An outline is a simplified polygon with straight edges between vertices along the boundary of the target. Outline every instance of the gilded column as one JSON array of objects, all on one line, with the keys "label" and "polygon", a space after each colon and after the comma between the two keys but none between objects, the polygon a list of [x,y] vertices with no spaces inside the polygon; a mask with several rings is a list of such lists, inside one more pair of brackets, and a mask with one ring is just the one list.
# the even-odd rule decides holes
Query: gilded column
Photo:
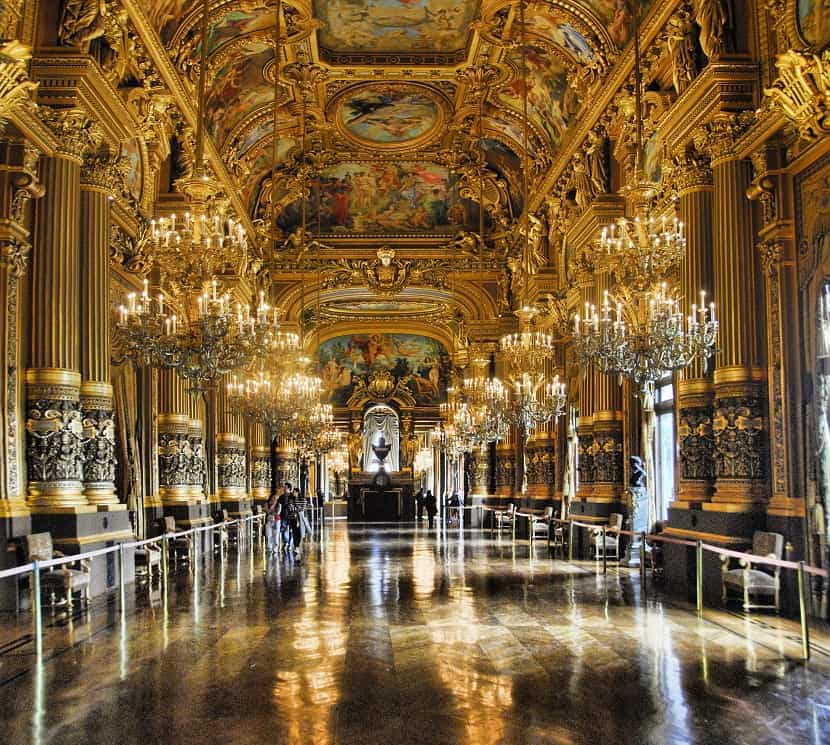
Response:
[{"label": "gilded column", "polygon": [[60,139],[59,149],[54,156],[41,159],[41,173],[47,196],[38,203],[35,215],[32,261],[32,291],[31,366],[26,372],[27,394],[27,461],[29,484],[29,502],[33,512],[93,512],[97,509],[89,504],[83,490],[84,470],[83,419],[80,404],[81,372],[80,313],[80,232],[79,209],[82,155],[90,140],[89,124],[84,113],[76,110],[58,111],[47,110],[44,115]]},{"label": "gilded column", "polygon": [[[594,466],[594,427],[595,393],[600,374],[592,368],[585,369],[580,378],[577,426],[578,443],[577,450],[577,464],[578,482],[576,498],[583,501],[590,500],[593,494],[595,477]],[[582,315],[585,305],[596,304],[595,288],[584,278],[580,284],[580,297],[581,305],[578,312]]]},{"label": "gilded column", "polygon": [[[512,427],[501,441],[497,442],[495,448],[495,462],[494,469],[495,495],[497,502],[505,505],[514,498],[516,491],[516,477],[517,471],[516,466],[519,453],[516,442],[522,438],[517,435],[516,427]],[[502,380],[506,381],[510,378],[504,354],[496,353],[496,375]]]},{"label": "gilded column", "polygon": [[101,510],[126,509],[118,500],[114,484],[116,467],[113,389],[111,382],[110,289],[109,255],[110,251],[110,201],[123,182],[121,165],[118,159],[88,155],[84,160],[81,176],[80,213],[81,311],[81,382],[80,396],[84,441],[83,487],[87,501]]},{"label": "gilded column", "polygon": [[231,412],[227,402],[227,387],[230,377],[226,376],[220,381],[217,393],[217,410],[218,432],[216,438],[216,457],[218,477],[216,494],[223,508],[227,509],[234,516],[251,511],[247,493],[247,470],[245,428],[244,418]]},{"label": "gilded column", "polygon": [[21,396],[21,381],[18,372],[21,366],[21,310],[20,306],[21,282],[25,277],[31,250],[27,204],[32,197],[42,195],[42,188],[37,182],[38,151],[21,143],[7,142],[4,147],[5,164],[0,172],[1,206],[6,217],[0,230],[0,308],[4,309],[0,323],[0,442],[0,521],[9,520],[11,524],[4,524],[1,533],[6,536],[30,533],[29,510],[25,500],[22,473],[25,465],[22,428],[20,424]]},{"label": "gilded column", "polygon": [[268,432],[261,424],[256,423],[251,425],[250,429],[252,437],[251,458],[251,495],[255,504],[262,504],[268,501],[271,490],[271,453],[270,438]]},{"label": "gilded column", "polygon": [[[688,509],[691,505],[710,500],[714,489],[715,470],[713,422],[713,408],[714,390],[712,376],[713,361],[709,360],[707,367],[702,360],[696,360],[693,364],[680,372],[678,385],[677,400],[678,461],[677,466],[677,497],[671,508]],[[684,225],[687,242],[686,253],[680,270],[681,294],[690,309],[692,303],[700,304],[700,290],[706,291],[706,303],[712,298],[713,286],[712,252],[713,198],[712,173],[707,159],[697,153],[689,152],[682,155],[671,175],[678,189],[680,218]]]},{"label": "gilded column", "polygon": [[[624,487],[623,478],[623,428],[622,389],[617,376],[605,374],[595,370],[594,377],[592,429],[593,439],[593,457],[592,461],[593,483],[591,501],[608,504],[615,504],[621,501]],[[599,275],[596,279],[596,291],[597,305],[602,303],[605,291],[608,287],[608,275]]]},{"label": "gilded column", "polygon": [[205,405],[203,397],[188,395],[189,413],[188,431],[189,455],[188,484],[191,495],[196,501],[203,501],[205,497],[206,462],[204,440]]},{"label": "gilded column", "polygon": [[191,461],[192,454],[189,437],[191,419],[188,399],[187,384],[173,369],[161,369],[159,374],[158,457],[159,485],[159,495],[165,507],[194,504],[197,500],[190,483]]},{"label": "gilded column", "polygon": [[730,122],[718,121],[710,129],[714,197],[713,250],[714,291],[720,323],[717,359],[714,375],[715,398],[713,423],[716,479],[713,503],[703,503],[704,510],[735,513],[751,511],[755,503],[767,501],[770,493],[764,371],[761,366],[760,311],[756,293],[757,260],[753,230],[751,205],[746,197],[752,174],[750,163],[735,156]]}]

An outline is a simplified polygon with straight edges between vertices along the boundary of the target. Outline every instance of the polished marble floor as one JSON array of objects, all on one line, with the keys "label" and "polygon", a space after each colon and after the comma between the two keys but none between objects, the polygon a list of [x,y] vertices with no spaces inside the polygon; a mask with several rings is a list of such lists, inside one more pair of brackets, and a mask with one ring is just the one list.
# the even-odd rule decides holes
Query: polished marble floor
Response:
[{"label": "polished marble floor", "polygon": [[168,592],[139,587],[123,623],[115,602],[101,602],[73,619],[48,615],[45,664],[35,666],[30,645],[12,619],[0,619],[0,743],[276,743],[288,745],[467,745],[739,743],[830,743],[830,642],[817,635],[813,661],[806,667],[798,663],[797,628],[773,617],[709,611],[703,622],[679,603],[641,597],[638,576],[621,569],[597,576],[592,565],[549,560],[545,546],[485,537],[475,531],[443,533],[418,526],[351,526],[332,523],[300,563],[255,552],[231,553],[226,563],[215,559],[195,575],[186,569],[171,577]]}]

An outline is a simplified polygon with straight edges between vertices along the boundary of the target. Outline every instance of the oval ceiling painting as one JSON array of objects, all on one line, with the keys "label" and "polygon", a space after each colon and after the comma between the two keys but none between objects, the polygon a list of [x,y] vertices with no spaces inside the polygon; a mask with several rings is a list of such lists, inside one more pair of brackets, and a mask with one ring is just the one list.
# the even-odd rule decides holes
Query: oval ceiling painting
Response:
[{"label": "oval ceiling painting", "polygon": [[420,145],[437,133],[443,120],[444,107],[438,97],[429,89],[416,85],[380,84],[353,88],[343,92],[335,102],[335,119],[340,131],[360,145],[381,148],[410,147]]}]

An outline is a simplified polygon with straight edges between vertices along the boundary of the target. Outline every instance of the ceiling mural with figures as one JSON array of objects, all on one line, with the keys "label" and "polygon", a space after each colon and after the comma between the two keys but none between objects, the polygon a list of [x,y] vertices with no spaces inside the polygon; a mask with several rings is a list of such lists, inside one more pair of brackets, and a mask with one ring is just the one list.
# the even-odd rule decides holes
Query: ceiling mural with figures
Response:
[{"label": "ceiling mural with figures", "polygon": [[[206,131],[237,185],[255,231],[280,267],[301,261],[301,223],[323,248],[347,257],[371,255],[388,240],[392,246],[459,246],[459,255],[476,256],[476,235],[480,224],[505,268],[525,198],[524,157],[534,174],[528,180],[528,191],[564,146],[590,88],[598,89],[629,41],[632,22],[629,0],[526,0],[523,26],[517,3],[504,0],[284,0],[280,4],[280,54],[278,180],[274,187],[275,0],[209,0],[208,69],[205,109]],[[147,0],[142,12],[157,31],[173,67],[195,100],[201,49],[201,0]],[[324,301],[325,317],[356,320],[372,317],[404,318],[448,314],[418,292],[406,300],[366,296],[343,302]],[[481,102],[466,71],[487,64],[495,69]],[[495,276],[488,288],[493,306],[505,307],[510,291]],[[522,120],[526,94],[528,121]],[[405,248],[398,260],[409,261]]]},{"label": "ceiling mural with figures", "polygon": [[323,381],[324,401],[344,406],[351,395],[359,379],[371,376],[375,371],[390,371],[396,379],[403,379],[419,405],[437,405],[446,399],[446,388],[450,372],[450,356],[444,345],[434,338],[411,334],[389,333],[368,333],[337,337],[323,342],[319,347],[318,358],[321,377]]},{"label": "ceiling mural with figures", "polygon": [[385,52],[452,51],[462,49],[465,45],[478,3],[473,0],[314,0],[315,15],[322,23],[318,36],[320,47],[339,52]]}]

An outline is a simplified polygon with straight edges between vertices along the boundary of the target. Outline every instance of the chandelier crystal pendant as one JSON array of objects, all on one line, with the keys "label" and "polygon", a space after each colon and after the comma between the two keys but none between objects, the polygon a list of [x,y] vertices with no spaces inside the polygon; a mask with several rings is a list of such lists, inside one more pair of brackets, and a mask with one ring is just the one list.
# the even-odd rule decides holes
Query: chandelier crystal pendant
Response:
[{"label": "chandelier crystal pendant", "polygon": [[509,393],[502,381],[497,378],[488,376],[485,370],[490,361],[480,354],[473,357],[474,374],[464,379],[463,388],[466,404],[475,438],[475,444],[480,446],[503,439],[507,434],[509,427],[508,419]]}]

